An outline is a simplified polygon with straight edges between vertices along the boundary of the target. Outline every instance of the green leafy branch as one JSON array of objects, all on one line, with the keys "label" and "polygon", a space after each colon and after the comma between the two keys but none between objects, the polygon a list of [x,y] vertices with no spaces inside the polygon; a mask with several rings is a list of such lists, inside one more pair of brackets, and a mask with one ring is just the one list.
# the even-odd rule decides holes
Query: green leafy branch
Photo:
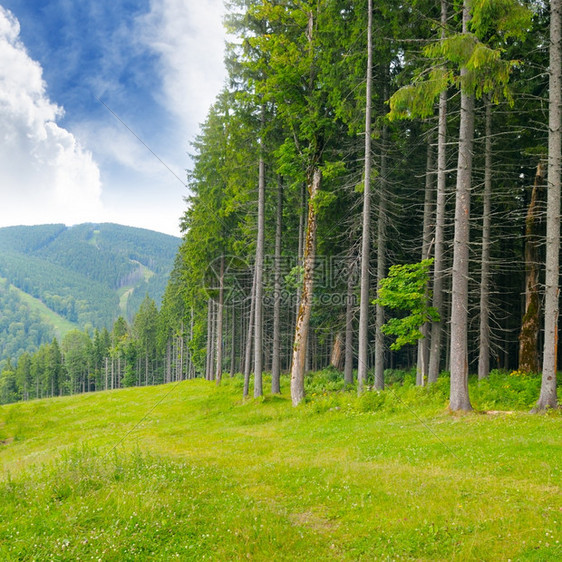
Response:
[{"label": "green leafy branch", "polygon": [[411,312],[407,316],[399,318],[391,318],[381,329],[386,334],[396,336],[396,340],[390,347],[394,350],[400,350],[404,345],[414,343],[424,336],[420,329],[423,323],[440,320],[437,309],[428,305],[431,295],[428,289],[430,267],[433,263],[433,257],[414,264],[396,265],[390,267],[388,277],[380,281],[378,292],[378,297],[374,302],[388,308]]}]

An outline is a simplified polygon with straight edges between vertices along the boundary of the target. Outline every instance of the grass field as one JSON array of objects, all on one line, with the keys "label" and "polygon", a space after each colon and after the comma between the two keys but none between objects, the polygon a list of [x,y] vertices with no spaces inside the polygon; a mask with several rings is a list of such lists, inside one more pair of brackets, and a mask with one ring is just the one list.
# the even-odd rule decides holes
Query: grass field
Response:
[{"label": "grass field", "polygon": [[0,560],[434,560],[562,560],[562,414],[529,415],[527,406],[513,390],[523,377],[502,375],[486,385],[470,384],[476,407],[512,412],[451,415],[446,410],[446,380],[429,389],[414,388],[411,384],[397,385],[383,394],[371,392],[358,399],[353,392],[338,391],[332,375],[308,380],[309,400],[300,408],[292,408],[288,395],[241,402],[242,380],[228,378],[220,388],[202,379],[157,387],[129,389],[4,406],[0,408]]}]

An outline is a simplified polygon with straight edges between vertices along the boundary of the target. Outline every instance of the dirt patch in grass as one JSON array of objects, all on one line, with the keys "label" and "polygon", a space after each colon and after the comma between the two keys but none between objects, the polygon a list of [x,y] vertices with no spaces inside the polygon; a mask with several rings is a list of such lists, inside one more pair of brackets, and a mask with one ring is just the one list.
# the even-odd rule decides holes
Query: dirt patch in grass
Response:
[{"label": "dirt patch in grass", "polygon": [[290,515],[290,519],[294,525],[301,525],[323,534],[327,534],[333,532],[338,526],[336,522],[328,519],[310,511],[306,511],[301,513],[295,513]]}]

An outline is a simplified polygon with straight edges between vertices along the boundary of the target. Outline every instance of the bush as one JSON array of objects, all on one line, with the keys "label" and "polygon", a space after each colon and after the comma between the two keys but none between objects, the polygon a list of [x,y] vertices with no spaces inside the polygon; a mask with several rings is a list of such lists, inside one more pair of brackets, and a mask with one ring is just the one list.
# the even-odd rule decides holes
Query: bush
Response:
[{"label": "bush", "polygon": [[474,381],[470,386],[470,395],[476,405],[482,410],[499,409],[529,409],[533,407],[539,396],[541,383],[540,375],[525,373],[518,371],[509,372],[501,370],[493,370],[488,377],[479,381]]},{"label": "bush", "polygon": [[307,374],[305,378],[305,389],[307,394],[321,394],[328,392],[340,391],[345,389],[344,374],[331,366],[321,371]]}]

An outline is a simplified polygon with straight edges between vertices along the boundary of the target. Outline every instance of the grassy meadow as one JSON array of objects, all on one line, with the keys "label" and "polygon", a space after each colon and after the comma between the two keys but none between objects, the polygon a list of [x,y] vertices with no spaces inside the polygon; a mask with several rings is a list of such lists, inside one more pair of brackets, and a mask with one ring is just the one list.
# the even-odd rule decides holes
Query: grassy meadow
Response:
[{"label": "grassy meadow", "polygon": [[203,379],[156,387],[134,388],[0,406],[0,560],[374,560],[510,560],[541,561],[562,560],[562,413],[529,415],[539,380],[519,373],[496,373],[485,383],[470,382],[475,413],[453,416],[446,410],[447,378],[430,388],[414,388],[411,375],[388,374],[396,383],[383,393],[370,392],[357,399],[354,391],[343,391],[339,375],[328,371],[309,377],[307,404],[292,408],[285,379],[283,395],[242,402],[242,379],[225,379],[219,388]]}]

